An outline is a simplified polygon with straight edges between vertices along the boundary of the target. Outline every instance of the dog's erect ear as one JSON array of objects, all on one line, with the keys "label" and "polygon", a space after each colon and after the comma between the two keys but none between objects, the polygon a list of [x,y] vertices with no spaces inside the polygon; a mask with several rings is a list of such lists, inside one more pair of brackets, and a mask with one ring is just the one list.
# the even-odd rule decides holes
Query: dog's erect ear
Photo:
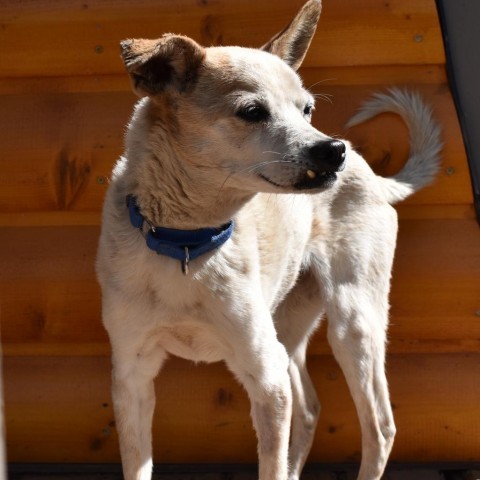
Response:
[{"label": "dog's erect ear", "polygon": [[164,91],[167,87],[172,86],[180,91],[184,91],[196,81],[198,69],[205,56],[205,49],[188,37],[171,34],[167,34],[156,40],[138,39],[130,39],[121,42],[121,54],[127,70],[130,75],[134,91],[138,96],[154,96]]},{"label": "dog's erect ear", "polygon": [[317,26],[321,11],[321,0],[309,0],[302,8],[290,24],[284,29],[276,35],[260,49],[267,51],[280,57],[295,70],[299,68],[306,54]]}]

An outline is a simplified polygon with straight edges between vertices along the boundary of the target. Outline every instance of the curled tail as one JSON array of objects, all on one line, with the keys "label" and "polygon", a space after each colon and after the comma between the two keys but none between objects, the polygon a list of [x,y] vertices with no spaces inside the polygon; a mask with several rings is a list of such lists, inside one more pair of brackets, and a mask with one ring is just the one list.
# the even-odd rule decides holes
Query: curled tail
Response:
[{"label": "curled tail", "polygon": [[409,131],[410,155],[403,169],[394,176],[386,178],[380,177],[385,189],[387,200],[392,203],[402,200],[433,181],[439,169],[440,161],[440,153],[442,148],[441,133],[441,128],[434,118],[430,107],[426,105],[418,94],[399,89],[391,88],[386,94],[380,93],[375,95],[363,105],[359,112],[354,115],[347,123],[347,127],[351,127],[367,120],[381,113],[388,112],[397,113],[406,123]]}]

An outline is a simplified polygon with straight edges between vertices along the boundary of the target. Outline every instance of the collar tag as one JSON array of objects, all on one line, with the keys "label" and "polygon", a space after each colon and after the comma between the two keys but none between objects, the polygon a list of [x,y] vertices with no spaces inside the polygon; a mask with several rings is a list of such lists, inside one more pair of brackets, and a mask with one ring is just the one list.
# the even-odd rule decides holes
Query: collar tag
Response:
[{"label": "collar tag", "polygon": [[185,259],[181,262],[182,272],[184,275],[188,275],[189,268],[188,268],[190,256],[189,258],[189,251],[188,247],[185,247]]}]

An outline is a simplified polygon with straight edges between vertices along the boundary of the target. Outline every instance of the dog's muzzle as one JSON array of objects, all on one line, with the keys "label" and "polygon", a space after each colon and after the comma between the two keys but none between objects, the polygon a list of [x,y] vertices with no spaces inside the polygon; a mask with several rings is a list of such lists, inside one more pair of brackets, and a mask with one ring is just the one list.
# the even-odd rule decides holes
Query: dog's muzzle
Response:
[{"label": "dog's muzzle", "polygon": [[300,190],[320,188],[326,188],[332,185],[335,181],[337,177],[336,173],[341,171],[345,168],[346,154],[346,148],[344,143],[338,140],[329,140],[325,141],[320,141],[306,148],[304,156],[307,161],[307,168],[304,177],[295,184],[295,188]]}]

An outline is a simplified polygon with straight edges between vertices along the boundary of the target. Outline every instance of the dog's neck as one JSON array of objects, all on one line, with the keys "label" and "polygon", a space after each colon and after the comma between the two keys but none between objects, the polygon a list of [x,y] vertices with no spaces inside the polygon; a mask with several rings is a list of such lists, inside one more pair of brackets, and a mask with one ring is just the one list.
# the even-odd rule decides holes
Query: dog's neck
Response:
[{"label": "dog's neck", "polygon": [[154,226],[186,230],[192,230],[213,227],[218,227],[230,221],[236,214],[253,196],[252,194],[244,195],[235,194],[230,195],[231,191],[221,192],[214,190],[201,191],[201,187],[197,184],[194,188],[186,185],[181,175],[177,175],[173,183],[165,184],[165,177],[150,180],[158,180],[153,188],[137,190],[137,202],[142,213],[148,223]]},{"label": "dog's neck", "polygon": [[124,186],[125,194],[135,195],[141,213],[150,224],[155,226],[186,230],[220,226],[230,221],[241,208],[253,197],[254,193],[241,191],[228,187],[222,181],[213,182],[211,172],[192,167],[190,159],[173,145],[168,134],[157,131],[152,139],[141,116],[134,116],[126,144],[127,172],[123,179],[132,179],[132,183]]}]

